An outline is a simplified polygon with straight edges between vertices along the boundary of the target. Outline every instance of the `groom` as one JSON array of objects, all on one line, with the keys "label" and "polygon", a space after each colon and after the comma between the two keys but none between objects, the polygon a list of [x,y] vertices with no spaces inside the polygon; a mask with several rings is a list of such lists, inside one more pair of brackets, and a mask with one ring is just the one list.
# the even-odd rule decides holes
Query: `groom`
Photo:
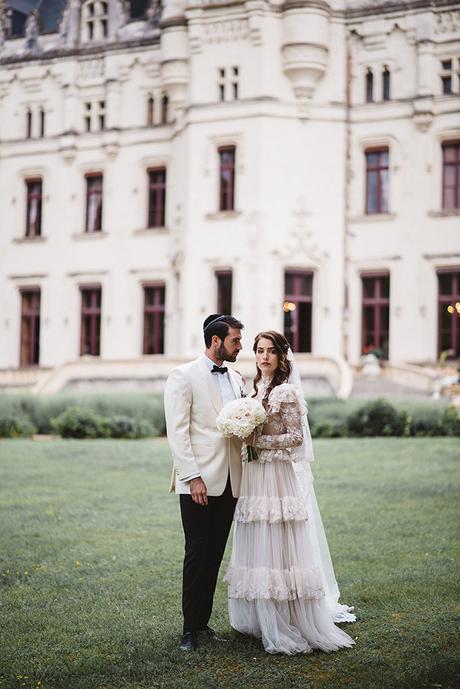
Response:
[{"label": "groom", "polygon": [[241,375],[232,369],[222,365],[224,361],[235,362],[241,348],[242,323],[232,316],[212,314],[203,322],[205,352],[196,360],[176,368],[170,373],[165,387],[164,400],[167,434],[174,465],[171,489],[180,495],[181,518],[185,537],[185,554],[183,568],[182,610],[184,619],[180,650],[185,651],[195,650],[201,632],[210,639],[217,639],[215,632],[208,626],[219,569],[223,556],[239,491],[241,475],[241,442],[236,438],[226,438],[216,429],[216,418],[225,403],[245,395]]}]

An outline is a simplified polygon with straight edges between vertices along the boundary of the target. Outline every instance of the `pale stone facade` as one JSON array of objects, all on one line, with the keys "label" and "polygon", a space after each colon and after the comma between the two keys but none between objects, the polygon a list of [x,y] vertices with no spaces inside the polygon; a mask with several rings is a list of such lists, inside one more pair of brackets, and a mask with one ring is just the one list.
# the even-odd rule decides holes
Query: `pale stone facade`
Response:
[{"label": "pale stone facade", "polygon": [[[460,266],[460,209],[442,209],[442,142],[460,140],[460,4],[441,1],[380,2],[321,0],[210,2],[166,0],[163,7],[149,1],[144,17],[130,20],[129,2],[67,0],[55,30],[41,31],[39,9],[28,17],[24,36],[13,37],[4,1],[0,3],[0,341],[0,370],[20,367],[21,288],[40,287],[40,368],[51,368],[80,359],[80,286],[95,283],[102,287],[100,360],[132,361],[143,357],[143,283],[165,284],[165,357],[193,357],[201,348],[200,322],[216,308],[216,270],[233,270],[232,311],[246,324],[245,343],[249,350],[253,335],[262,328],[283,329],[284,274],[289,268],[313,272],[311,351],[314,356],[357,364],[362,354],[362,273],[384,271],[390,276],[389,362],[433,363],[438,357],[438,269]],[[383,213],[366,212],[366,149],[388,147],[389,202]],[[147,169],[166,167],[166,208],[164,228],[147,229]],[[235,146],[235,210],[219,212],[219,146]],[[102,232],[85,233],[85,174],[103,173]],[[26,179],[42,179],[42,236],[25,238]],[[452,92],[444,95],[442,76],[448,60],[452,63]],[[366,103],[366,72],[373,71],[373,101]],[[390,75],[389,99],[383,99],[385,69]],[[148,98],[154,98],[153,124],[148,122]],[[165,95],[169,104],[166,124],[161,109]]]}]

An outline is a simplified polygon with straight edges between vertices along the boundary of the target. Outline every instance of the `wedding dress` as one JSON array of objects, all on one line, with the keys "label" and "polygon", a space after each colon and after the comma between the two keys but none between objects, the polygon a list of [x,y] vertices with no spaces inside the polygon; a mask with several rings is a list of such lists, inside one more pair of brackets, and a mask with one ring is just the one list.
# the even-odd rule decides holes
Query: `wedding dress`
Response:
[{"label": "wedding dress", "polygon": [[[333,621],[355,621],[347,606],[338,604],[339,594],[313,490],[313,479],[306,456],[311,443],[303,396],[296,385],[287,383],[275,387],[268,397],[267,422],[256,430],[254,444],[259,454],[258,461],[244,462],[240,495],[235,512],[235,528],[231,560],[224,580],[228,583],[230,623],[237,631],[261,638],[266,652],[290,654],[308,653],[315,649],[333,651],[354,645],[353,639],[336,625]],[[267,388],[261,380],[257,398],[262,401]]]}]

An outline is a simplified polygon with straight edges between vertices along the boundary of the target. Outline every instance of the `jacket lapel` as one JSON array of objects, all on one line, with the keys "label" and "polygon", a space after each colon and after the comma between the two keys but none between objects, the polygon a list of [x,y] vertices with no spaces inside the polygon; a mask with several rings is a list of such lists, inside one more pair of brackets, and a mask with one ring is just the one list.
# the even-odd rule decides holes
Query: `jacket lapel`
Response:
[{"label": "jacket lapel", "polygon": [[220,394],[218,389],[214,381],[211,373],[204,359],[204,357],[200,357],[198,361],[199,368],[203,375],[206,382],[210,397],[211,400],[218,414],[222,409],[222,402]]}]

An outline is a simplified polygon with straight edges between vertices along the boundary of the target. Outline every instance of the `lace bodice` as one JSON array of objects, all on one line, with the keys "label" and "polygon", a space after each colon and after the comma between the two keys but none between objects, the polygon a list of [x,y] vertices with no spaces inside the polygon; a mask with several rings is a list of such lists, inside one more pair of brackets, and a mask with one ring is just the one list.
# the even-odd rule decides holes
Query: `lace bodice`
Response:
[{"label": "lace bodice", "polygon": [[[259,426],[255,432],[254,446],[261,450],[285,450],[301,446],[303,441],[303,433],[302,418],[306,411],[305,403],[296,387],[287,383],[275,387],[271,392],[268,399],[267,420],[263,426]],[[258,390],[258,399],[262,399],[265,394],[266,386],[262,383]],[[288,458],[279,456],[279,459]]]}]

